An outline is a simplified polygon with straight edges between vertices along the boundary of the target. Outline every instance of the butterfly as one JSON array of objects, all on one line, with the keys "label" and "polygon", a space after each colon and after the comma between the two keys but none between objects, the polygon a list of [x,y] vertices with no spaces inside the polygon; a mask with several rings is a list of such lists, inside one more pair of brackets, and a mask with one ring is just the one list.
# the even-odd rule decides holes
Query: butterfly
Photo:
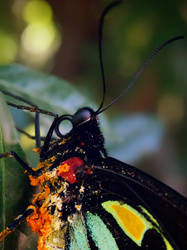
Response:
[{"label": "butterfly", "polygon": [[[3,93],[31,106],[31,107],[9,103],[8,104],[19,109],[26,109],[35,113],[35,138],[37,147],[34,151],[40,155],[40,162],[36,168],[31,168],[14,150],[1,154],[0,158],[13,157],[23,168],[28,174],[31,186],[39,187],[38,193],[34,195],[31,203],[24,212],[15,218],[0,234],[1,241],[12,232],[22,222],[26,221],[33,231],[39,235],[38,250],[57,249],[68,249],[75,250],[98,249],[102,250],[107,249],[115,250],[132,249],[164,249],[168,250],[175,249],[186,249],[186,242],[185,237],[187,233],[186,221],[187,217],[187,201],[183,196],[164,184],[134,167],[108,156],[104,144],[104,138],[99,126],[98,116],[118,100],[124,94],[126,90],[104,108],[105,80],[103,86],[103,98],[99,108],[95,111],[89,107],[80,108],[73,115],[67,114],[60,115],[41,109],[36,105],[8,91],[2,90]],[[54,119],[41,146],[39,117],[40,113],[51,115]],[[104,16],[120,1],[116,1],[105,8],[100,20],[100,44],[99,48],[102,74],[104,80],[104,71],[102,60],[102,50],[101,45]],[[159,51],[168,44],[183,37],[175,37],[162,44],[152,55],[136,75],[128,88],[132,86],[146,66]],[[72,128],[67,134],[60,131],[64,121],[68,121],[72,124]],[[58,138],[54,138],[54,133]]]}]

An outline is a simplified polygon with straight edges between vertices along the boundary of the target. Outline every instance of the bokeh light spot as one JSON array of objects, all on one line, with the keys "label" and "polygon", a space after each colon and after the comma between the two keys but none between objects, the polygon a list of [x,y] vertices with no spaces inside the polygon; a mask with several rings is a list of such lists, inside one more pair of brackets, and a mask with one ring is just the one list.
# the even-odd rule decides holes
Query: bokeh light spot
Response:
[{"label": "bokeh light spot", "polygon": [[17,46],[15,41],[13,37],[10,35],[2,33],[0,33],[0,46],[1,50],[0,55],[0,64],[6,64],[10,63],[15,59],[17,52]]},{"label": "bokeh light spot", "polygon": [[54,26],[52,25],[41,25],[31,24],[27,26],[22,35],[22,39],[21,39],[23,47],[27,52],[35,54],[42,54],[46,52],[50,47],[54,41],[55,40],[56,30]]},{"label": "bokeh light spot", "polygon": [[44,24],[48,23],[52,20],[52,16],[53,16],[51,8],[48,3],[42,0],[32,0],[34,1],[29,1],[26,5],[23,11],[23,17],[26,22],[30,24],[33,23],[37,23]]},{"label": "bokeh light spot", "polygon": [[151,28],[147,22],[139,20],[139,21],[130,26],[128,30],[125,38],[127,41],[128,45],[132,47],[144,47],[148,44],[151,39],[152,34],[151,29]]}]

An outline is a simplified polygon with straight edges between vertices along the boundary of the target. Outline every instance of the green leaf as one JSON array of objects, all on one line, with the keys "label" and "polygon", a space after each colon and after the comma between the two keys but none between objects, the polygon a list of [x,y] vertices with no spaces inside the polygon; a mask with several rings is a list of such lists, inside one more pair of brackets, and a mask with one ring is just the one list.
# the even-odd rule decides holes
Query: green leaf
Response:
[{"label": "green leaf", "polygon": [[[29,197],[28,186],[28,178],[24,175],[24,171],[22,167],[17,163],[15,159],[11,158],[2,158],[0,161],[0,193],[1,191],[0,200],[0,227],[1,231],[18,215],[23,212],[26,207],[27,202]],[[2,97],[2,95],[0,95],[0,149],[0,153],[8,152],[11,150],[16,152],[21,158],[25,160],[23,152],[20,146],[17,134],[12,117],[7,106]],[[14,249],[17,244],[19,238],[19,234],[20,233],[16,232],[7,237],[1,244],[1,249]]]},{"label": "green leaf", "polygon": [[85,106],[90,106],[95,107],[95,104],[89,100],[79,93],[77,89],[65,81],[61,79],[54,76],[38,72],[24,66],[16,64],[1,66],[0,69],[0,89],[7,90],[12,93],[16,94],[32,102],[37,105],[41,108],[60,114],[67,113],[71,113],[75,112],[79,108]]},{"label": "green leaf", "polygon": [[[29,101],[43,109],[62,115],[67,113],[72,114],[79,108],[87,106],[92,107],[95,111],[97,108],[96,104],[89,100],[84,96],[80,94],[80,93],[77,89],[67,82],[57,77],[39,72],[18,64],[10,64],[12,65],[0,66],[0,90],[5,90],[24,98]],[[114,138],[113,132],[110,128],[106,117],[102,114],[100,117],[101,129],[104,128],[104,133],[106,137]],[[51,117],[46,116],[41,116],[41,124],[44,128],[46,133],[51,123]],[[6,100],[12,102],[16,104],[20,104],[24,105],[24,103],[16,100],[5,95]],[[28,112],[29,115],[33,115],[33,113]]]}]

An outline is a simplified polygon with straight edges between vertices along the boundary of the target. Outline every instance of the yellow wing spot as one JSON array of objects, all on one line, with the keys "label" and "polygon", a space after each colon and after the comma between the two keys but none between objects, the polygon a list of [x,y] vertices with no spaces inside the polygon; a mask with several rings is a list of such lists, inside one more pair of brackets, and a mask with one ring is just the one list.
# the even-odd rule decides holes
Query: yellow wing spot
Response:
[{"label": "yellow wing spot", "polygon": [[118,218],[126,229],[130,235],[138,241],[140,241],[146,227],[145,223],[143,222],[141,218],[128,208],[123,206],[117,205],[118,204],[110,206],[112,207],[110,208],[113,209],[116,214]]},{"label": "yellow wing spot", "polygon": [[152,228],[153,228],[152,224],[148,221],[146,219],[140,212],[127,204],[121,204],[117,201],[107,201],[102,203],[103,208],[112,215],[118,224],[127,236],[133,240],[138,246],[141,246],[144,235],[146,231]]}]

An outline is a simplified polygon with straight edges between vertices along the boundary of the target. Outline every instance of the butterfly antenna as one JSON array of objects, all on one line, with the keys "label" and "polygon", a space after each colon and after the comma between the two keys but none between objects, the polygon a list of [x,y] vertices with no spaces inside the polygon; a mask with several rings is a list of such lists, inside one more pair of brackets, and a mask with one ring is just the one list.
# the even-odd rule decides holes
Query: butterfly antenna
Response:
[{"label": "butterfly antenna", "polygon": [[121,97],[127,93],[127,92],[135,83],[145,69],[152,61],[155,56],[160,52],[160,50],[167,46],[169,44],[177,40],[184,39],[184,36],[177,36],[168,40],[163,43],[157,48],[154,50],[152,54],[140,69],[136,74],[132,80],[127,87],[127,88],[124,89],[120,95],[115,98],[114,98],[112,102],[102,109],[102,104],[100,109],[99,107],[97,114],[99,114],[105,111],[106,110],[120,99]]},{"label": "butterfly antenna", "polygon": [[106,86],[105,77],[104,68],[103,59],[102,48],[103,32],[104,20],[106,15],[111,9],[123,1],[120,0],[115,2],[114,2],[109,5],[104,9],[100,18],[99,25],[98,38],[98,42],[99,58],[101,71],[102,81],[103,91],[102,100],[100,105],[96,112],[97,114],[99,111],[99,114],[101,109],[102,109],[104,103],[106,92]]}]

